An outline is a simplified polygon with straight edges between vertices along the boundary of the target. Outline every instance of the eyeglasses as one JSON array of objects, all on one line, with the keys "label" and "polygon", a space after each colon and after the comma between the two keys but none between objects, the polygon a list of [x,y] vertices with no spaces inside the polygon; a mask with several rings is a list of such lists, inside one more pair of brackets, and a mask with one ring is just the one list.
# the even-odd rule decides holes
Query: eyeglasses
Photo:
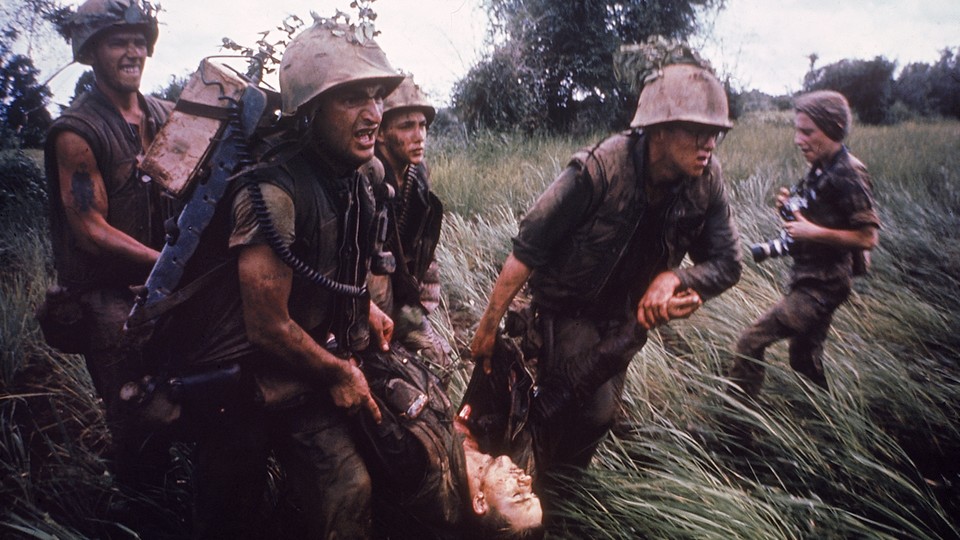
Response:
[{"label": "eyeglasses", "polygon": [[725,137],[727,130],[709,126],[694,124],[687,124],[681,123],[676,125],[686,133],[696,138],[697,147],[701,148],[707,145],[710,139],[715,139],[715,146],[719,146]]}]

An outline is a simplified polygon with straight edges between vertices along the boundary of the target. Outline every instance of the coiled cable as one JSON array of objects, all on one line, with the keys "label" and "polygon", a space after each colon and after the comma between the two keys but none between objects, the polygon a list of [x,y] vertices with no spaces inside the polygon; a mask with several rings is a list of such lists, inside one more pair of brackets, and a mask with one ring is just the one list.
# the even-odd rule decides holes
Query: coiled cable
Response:
[{"label": "coiled cable", "polygon": [[259,185],[255,182],[251,182],[246,185],[249,194],[254,214],[268,244],[278,257],[296,273],[307,279],[311,282],[336,294],[358,298],[366,296],[368,292],[366,285],[358,286],[337,282],[323,275],[303,261],[296,257],[284,243],[274,225]]}]

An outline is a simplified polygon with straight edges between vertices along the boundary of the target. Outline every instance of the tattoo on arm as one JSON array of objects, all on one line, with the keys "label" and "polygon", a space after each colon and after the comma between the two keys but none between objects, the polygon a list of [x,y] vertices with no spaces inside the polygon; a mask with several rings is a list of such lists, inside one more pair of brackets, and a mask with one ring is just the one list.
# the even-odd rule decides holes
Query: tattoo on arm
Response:
[{"label": "tattoo on arm", "polygon": [[83,212],[87,212],[93,207],[94,197],[93,186],[90,174],[87,172],[86,168],[81,166],[74,173],[71,178],[71,192],[79,211]]}]

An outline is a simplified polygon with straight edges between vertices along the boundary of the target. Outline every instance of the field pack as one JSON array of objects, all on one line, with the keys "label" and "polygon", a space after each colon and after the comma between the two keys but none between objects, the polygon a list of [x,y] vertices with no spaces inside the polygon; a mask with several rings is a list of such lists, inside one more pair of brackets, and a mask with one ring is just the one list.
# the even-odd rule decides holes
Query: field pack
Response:
[{"label": "field pack", "polygon": [[206,367],[198,373],[170,373],[166,366],[151,365],[145,350],[164,316],[210,285],[221,273],[213,272],[185,284],[181,283],[186,266],[198,247],[202,236],[235,176],[254,163],[251,145],[257,130],[275,122],[271,111],[279,109],[279,95],[260,86],[229,67],[205,58],[190,78],[172,112],[142,160],[141,169],[144,175],[161,186],[167,195],[178,200],[183,205],[175,224],[167,223],[167,240],[138,297],[124,328],[124,348],[128,362],[134,362],[146,373],[142,380],[129,382],[121,388],[121,399],[138,407],[145,419],[165,424],[175,421],[180,415],[181,406],[195,401],[192,396],[202,397],[200,404],[213,411],[225,410],[236,397],[240,366],[227,362]]}]

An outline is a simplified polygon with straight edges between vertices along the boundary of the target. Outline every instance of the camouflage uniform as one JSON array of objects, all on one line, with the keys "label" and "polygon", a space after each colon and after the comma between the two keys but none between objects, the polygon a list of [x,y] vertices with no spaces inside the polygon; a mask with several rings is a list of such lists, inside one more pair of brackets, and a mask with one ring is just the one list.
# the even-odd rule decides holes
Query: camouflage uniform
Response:
[{"label": "camouflage uniform", "polygon": [[[633,130],[610,137],[593,148],[577,153],[567,167],[524,217],[514,244],[514,256],[533,270],[530,281],[535,332],[529,333],[522,347],[527,355],[537,355],[538,389],[530,419],[538,443],[537,468],[545,471],[557,465],[587,466],[599,442],[616,418],[627,365],[646,342],[646,331],[636,322],[636,305],[655,276],[671,268],[681,280],[681,289],[694,288],[705,300],[721,293],[738,281],[741,269],[738,235],[725,192],[719,164],[715,157],[700,178],[686,177],[672,187],[664,199],[652,202],[646,195],[646,141],[643,131]],[[681,262],[688,253],[695,265],[680,269]]]},{"label": "camouflage uniform", "polygon": [[[782,339],[789,339],[790,366],[823,388],[827,388],[822,362],[823,346],[835,311],[850,295],[853,275],[853,252],[849,249],[821,244],[794,241],[789,248],[793,261],[788,293],[739,337],[736,346],[737,357],[729,376],[739,384],[746,395],[756,397],[764,380],[764,350],[771,344]],[[880,226],[873,199],[871,179],[864,165],[844,147],[825,170],[814,166],[798,186],[807,197],[808,206],[802,214],[813,223],[832,229],[857,229],[867,226]]]}]

